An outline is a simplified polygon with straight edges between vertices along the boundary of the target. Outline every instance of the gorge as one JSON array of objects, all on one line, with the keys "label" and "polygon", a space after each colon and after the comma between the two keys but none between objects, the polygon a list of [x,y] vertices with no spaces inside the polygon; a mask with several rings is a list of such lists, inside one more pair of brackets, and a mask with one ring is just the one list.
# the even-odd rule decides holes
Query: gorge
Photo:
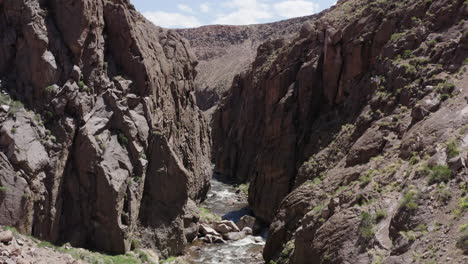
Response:
[{"label": "gorge", "polygon": [[463,0],[342,0],[332,7],[314,15],[267,24],[243,26],[217,25],[173,30],[157,27],[136,11],[130,0],[0,0],[0,263],[206,263],[333,264],[468,263],[468,3]]}]

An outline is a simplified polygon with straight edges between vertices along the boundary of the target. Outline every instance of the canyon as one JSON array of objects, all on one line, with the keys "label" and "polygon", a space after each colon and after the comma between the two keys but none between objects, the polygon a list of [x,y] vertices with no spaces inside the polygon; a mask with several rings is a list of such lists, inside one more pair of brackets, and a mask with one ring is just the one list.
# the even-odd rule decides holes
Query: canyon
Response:
[{"label": "canyon", "polygon": [[468,4],[462,0],[343,0],[319,14],[262,25],[236,26],[213,25],[192,29],[167,30],[154,25],[137,12],[129,0],[0,0],[0,263],[160,263],[204,263],[335,264],[466,263],[468,259]]}]

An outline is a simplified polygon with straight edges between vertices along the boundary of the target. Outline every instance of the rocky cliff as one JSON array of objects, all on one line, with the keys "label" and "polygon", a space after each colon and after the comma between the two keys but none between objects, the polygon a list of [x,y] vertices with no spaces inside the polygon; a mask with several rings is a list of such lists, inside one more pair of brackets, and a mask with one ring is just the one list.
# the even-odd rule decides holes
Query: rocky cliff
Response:
[{"label": "rocky cliff", "polygon": [[197,221],[195,203],[203,199],[209,187],[210,151],[209,129],[196,104],[194,93],[195,59],[186,42],[176,32],[156,27],[142,17],[127,0],[14,0],[0,0],[0,111],[0,224],[14,226],[26,233],[54,242],[69,242],[74,246],[86,247],[112,253],[123,253],[140,240],[142,244],[158,249],[163,256],[181,253],[186,240],[187,232]]},{"label": "rocky cliff", "polygon": [[256,56],[258,46],[267,41],[279,38],[292,38],[300,29],[303,24],[317,16],[305,16],[272,23],[242,26],[213,25],[190,29],[183,29],[177,30],[180,34],[190,42],[193,51],[199,62],[197,66],[198,75],[195,80],[197,87],[196,95],[199,106],[202,110],[207,110],[218,104],[219,101],[225,92],[229,91],[234,77],[249,68]]},{"label": "rocky cliff", "polygon": [[265,261],[273,263],[466,263],[467,211],[468,97],[467,57],[468,53],[468,5],[464,0],[395,1],[347,0],[339,2],[336,8],[326,11],[305,24],[295,38],[270,41],[260,45],[251,69],[235,78],[230,92],[223,100],[214,117],[213,136],[217,171],[250,183],[249,202],[257,218],[270,225],[270,233],[264,253]]}]

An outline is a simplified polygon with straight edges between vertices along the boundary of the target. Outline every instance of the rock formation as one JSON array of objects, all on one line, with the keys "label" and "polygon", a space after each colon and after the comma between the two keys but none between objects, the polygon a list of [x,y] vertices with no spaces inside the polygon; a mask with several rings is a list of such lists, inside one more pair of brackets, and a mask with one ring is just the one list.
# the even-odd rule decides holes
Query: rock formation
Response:
[{"label": "rock formation", "polygon": [[468,5],[462,0],[398,1],[347,0],[339,2],[334,9],[326,11],[305,24],[295,38],[268,41],[259,46],[256,58],[248,71],[235,77],[231,90],[222,101],[213,119],[214,155],[218,172],[250,183],[249,202],[257,218],[270,225],[270,234],[264,253],[265,261],[277,263],[411,263],[415,257],[437,262],[462,263],[467,260],[460,249],[462,224],[468,221],[466,210],[466,185],[467,133],[468,116],[467,107],[468,80],[466,61],[468,53],[467,17]]},{"label": "rock formation", "polygon": [[188,206],[201,201],[209,188],[210,166],[210,151],[209,128],[197,107],[194,94],[195,59],[187,43],[176,32],[156,27],[142,17],[127,0],[84,0],[80,1],[36,0],[0,0],[0,77],[1,81],[0,178],[0,224],[14,226],[39,238],[55,242],[69,242],[74,246],[86,247],[112,253],[125,253],[136,239],[159,250],[162,255],[180,254],[186,241],[184,219]]},{"label": "rock formation", "polygon": [[178,29],[177,32],[187,39],[190,43],[195,55],[200,63],[197,66],[198,75],[195,80],[197,88],[196,93],[198,105],[203,110],[207,110],[218,104],[220,99],[224,93],[229,91],[235,76],[248,69],[256,57],[258,46],[266,41],[281,38],[292,38],[300,29],[305,22],[315,17],[313,16],[300,17],[272,23],[264,24],[241,26],[213,25],[190,29]]}]

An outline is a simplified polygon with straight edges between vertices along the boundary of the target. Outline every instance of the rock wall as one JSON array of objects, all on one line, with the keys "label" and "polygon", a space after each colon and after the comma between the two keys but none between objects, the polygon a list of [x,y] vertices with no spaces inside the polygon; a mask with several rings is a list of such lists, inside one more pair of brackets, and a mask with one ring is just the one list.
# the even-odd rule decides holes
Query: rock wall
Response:
[{"label": "rock wall", "polygon": [[[0,224],[12,225],[35,236],[55,242],[70,242],[75,246],[82,246],[112,253],[123,253],[130,248],[133,240],[143,239],[142,243],[155,247],[165,255],[180,254],[185,241],[183,217],[188,204],[202,201],[209,187],[210,167],[210,138],[208,125],[199,111],[194,97],[195,59],[186,42],[176,32],[156,27],[144,19],[127,0],[87,0],[77,1],[37,0],[19,1],[1,0],[0,5],[0,59],[1,117],[0,141],[2,165],[0,207],[8,209],[0,211]],[[167,235],[169,228],[178,236]]]},{"label": "rock wall", "polygon": [[[462,262],[463,254],[457,246],[460,235],[457,230],[467,219],[466,209],[453,218],[443,212],[457,210],[466,198],[466,166],[459,165],[467,158],[466,132],[467,82],[466,66],[467,50],[466,20],[468,7],[463,1],[383,1],[350,0],[339,2],[336,8],[305,24],[295,39],[270,41],[260,46],[251,70],[236,77],[231,91],[223,100],[214,117],[213,135],[216,171],[250,183],[249,202],[257,217],[270,225],[270,233],[264,253],[265,260],[278,263],[410,263],[417,256],[437,262],[448,258],[455,263]],[[435,180],[435,170],[444,170],[448,178]],[[450,253],[443,252],[437,239],[441,236]],[[452,193],[449,199],[438,198],[444,190]],[[409,200],[417,201],[417,205],[407,204]],[[431,250],[442,253],[430,256]]]},{"label": "rock wall", "polygon": [[[235,26],[227,25],[210,25],[197,28],[179,29],[176,31],[189,41],[196,57],[200,61],[196,68],[199,73],[195,80],[197,87],[196,95],[199,108],[205,111],[217,105],[224,93],[229,91],[235,76],[246,70],[255,59],[259,45],[269,40],[273,40],[279,38],[292,38],[300,29],[303,24],[312,19],[316,18],[316,15],[311,15],[265,24]],[[209,115],[215,110],[212,108]]]}]

